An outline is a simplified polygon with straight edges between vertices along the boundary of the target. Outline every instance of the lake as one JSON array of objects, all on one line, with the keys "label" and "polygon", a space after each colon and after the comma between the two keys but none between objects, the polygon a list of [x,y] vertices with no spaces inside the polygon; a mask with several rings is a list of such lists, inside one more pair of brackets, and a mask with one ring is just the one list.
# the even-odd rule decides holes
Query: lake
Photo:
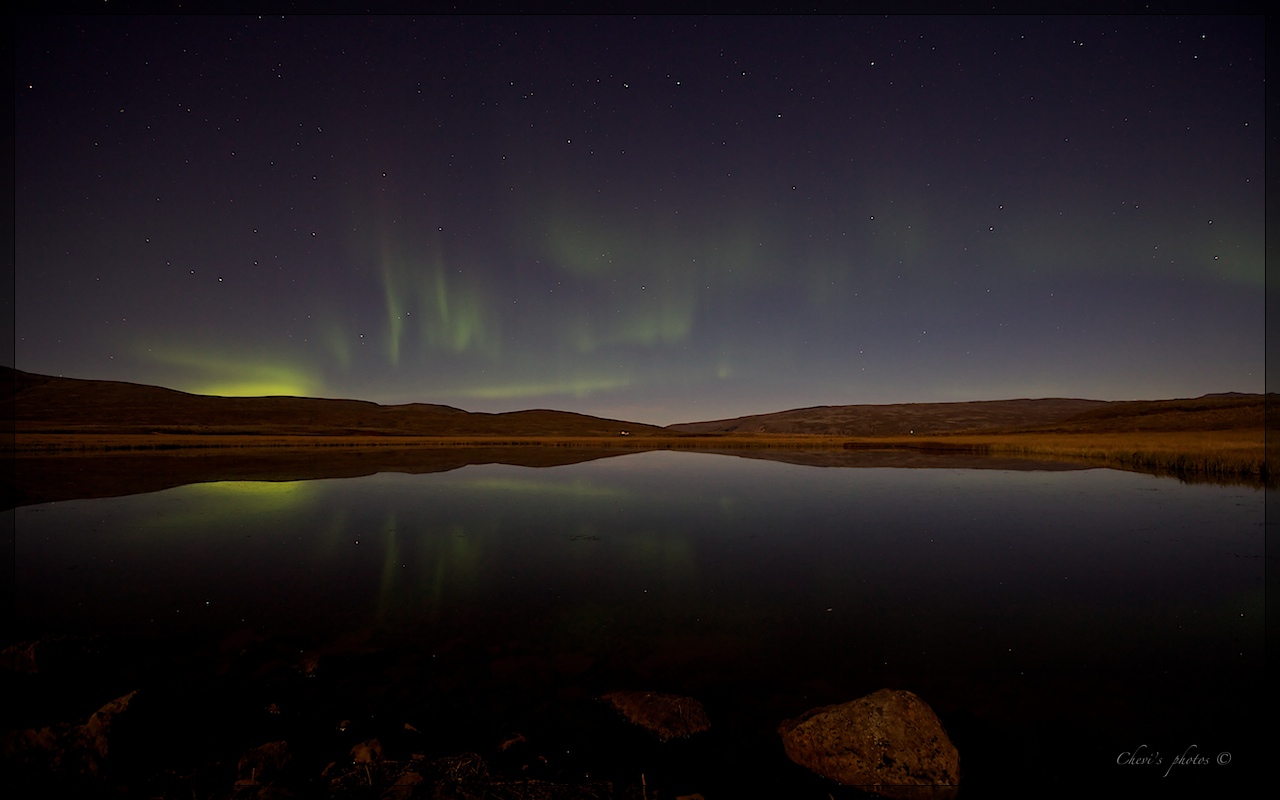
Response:
[{"label": "lake", "polygon": [[[215,481],[120,497],[42,503],[16,508],[16,642],[46,641],[43,672],[8,676],[20,692],[7,728],[81,719],[106,701],[137,689],[146,755],[122,755],[118,771],[134,790],[229,792],[239,754],[263,742],[285,739],[314,776],[358,742],[377,737],[391,759],[479,752],[496,771],[641,784],[645,796],[857,796],[787,762],[775,731],[779,722],[816,706],[851,700],[882,688],[910,689],[934,707],[961,753],[963,798],[1015,786],[1084,787],[1107,781],[1150,793],[1240,785],[1270,757],[1250,732],[1261,717],[1265,645],[1264,490],[1203,484],[1106,469],[986,468],[938,457],[928,467],[830,466],[722,454],[659,451],[539,468],[490,463],[421,474],[388,471],[362,477],[283,481]],[[595,698],[618,688],[676,693],[702,701],[713,724],[708,733],[660,746],[612,719]]]}]

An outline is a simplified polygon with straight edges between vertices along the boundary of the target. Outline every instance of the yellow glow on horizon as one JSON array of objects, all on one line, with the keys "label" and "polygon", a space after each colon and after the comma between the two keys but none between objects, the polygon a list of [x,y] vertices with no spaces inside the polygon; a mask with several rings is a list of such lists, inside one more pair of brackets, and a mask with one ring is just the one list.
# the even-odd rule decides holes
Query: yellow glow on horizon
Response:
[{"label": "yellow glow on horizon", "polygon": [[312,395],[302,383],[272,381],[250,382],[220,383],[193,387],[190,392],[195,394],[224,397],[271,397],[282,396],[303,397]]},{"label": "yellow glow on horizon", "polygon": [[255,361],[252,357],[223,355],[182,350],[146,348],[141,354],[148,359],[172,367],[176,367],[190,373],[192,377],[173,379],[170,384],[176,389],[196,394],[229,397],[290,396],[316,396],[322,389],[323,384],[314,374],[304,368],[275,362]]}]

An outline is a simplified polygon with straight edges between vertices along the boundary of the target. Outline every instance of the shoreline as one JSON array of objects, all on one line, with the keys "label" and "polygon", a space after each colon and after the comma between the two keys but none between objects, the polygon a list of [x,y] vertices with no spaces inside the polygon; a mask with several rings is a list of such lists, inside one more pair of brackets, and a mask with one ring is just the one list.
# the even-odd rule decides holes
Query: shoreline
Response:
[{"label": "shoreline", "polygon": [[186,459],[212,455],[234,455],[245,458],[272,457],[289,453],[423,451],[497,449],[595,451],[615,452],[665,450],[722,451],[728,450],[905,451],[934,455],[948,454],[1059,461],[1178,477],[1273,487],[1280,472],[1280,454],[1268,452],[1263,428],[1244,429],[1111,432],[1042,432],[1020,431],[864,437],[815,434],[700,434],[588,436],[556,435],[518,436],[492,435],[424,436],[357,434],[172,433],[52,432],[15,432],[13,443],[15,466],[30,458],[95,458],[105,456],[151,455]]}]

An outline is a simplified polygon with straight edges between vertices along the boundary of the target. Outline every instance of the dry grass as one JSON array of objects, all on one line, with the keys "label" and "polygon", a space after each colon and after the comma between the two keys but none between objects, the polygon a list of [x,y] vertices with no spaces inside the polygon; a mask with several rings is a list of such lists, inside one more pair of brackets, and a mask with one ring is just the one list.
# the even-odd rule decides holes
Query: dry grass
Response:
[{"label": "dry grass", "polygon": [[1258,482],[1271,485],[1280,469],[1273,454],[1266,453],[1263,429],[1196,431],[1156,431],[1117,433],[1022,433],[944,436],[924,438],[862,439],[849,441],[843,446],[852,448],[903,447],[922,450],[951,450],[976,453],[1027,456],[1088,462],[1104,466],[1188,477],[1199,476],[1218,480]]},{"label": "dry grass", "polygon": [[596,450],[711,449],[904,449],[935,453],[948,452],[1057,459],[1187,477],[1197,475],[1213,479],[1271,483],[1280,471],[1274,446],[1268,458],[1262,429],[1210,431],[1153,431],[1118,433],[1007,433],[872,437],[783,434],[580,436],[443,436],[273,435],[89,434],[18,433],[15,437],[15,456],[91,456],[103,454],[142,453],[196,456],[212,452],[293,451],[319,448],[353,450],[403,450],[457,448],[588,448]]}]

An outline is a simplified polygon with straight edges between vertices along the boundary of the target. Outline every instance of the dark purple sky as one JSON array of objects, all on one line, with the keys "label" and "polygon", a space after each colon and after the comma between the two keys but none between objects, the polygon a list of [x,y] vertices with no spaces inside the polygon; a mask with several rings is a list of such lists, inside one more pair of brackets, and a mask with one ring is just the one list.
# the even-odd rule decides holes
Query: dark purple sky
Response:
[{"label": "dark purple sky", "polygon": [[381,17],[16,18],[16,366],[27,371],[158,384],[208,394],[290,394],[446,403],[477,411],[548,407],[663,424],[817,405],[1039,397],[1156,398],[1263,389],[1264,29],[1262,17],[437,18]]}]

